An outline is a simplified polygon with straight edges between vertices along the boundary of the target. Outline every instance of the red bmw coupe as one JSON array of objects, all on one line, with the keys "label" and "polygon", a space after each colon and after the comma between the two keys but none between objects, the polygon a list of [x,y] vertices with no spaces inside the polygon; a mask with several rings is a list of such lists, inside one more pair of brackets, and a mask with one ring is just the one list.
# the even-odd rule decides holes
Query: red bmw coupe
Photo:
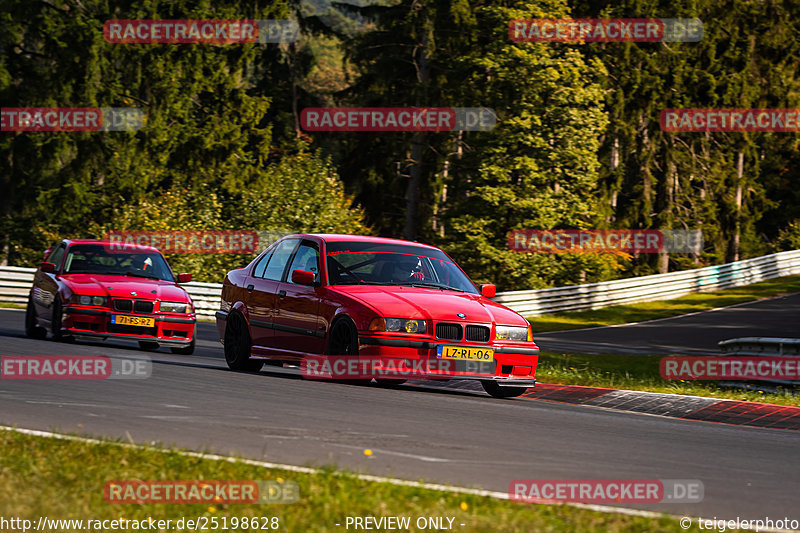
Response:
[{"label": "red bmw coupe", "polygon": [[65,240],[50,249],[34,275],[34,282],[28,301],[25,322],[26,335],[36,338],[44,338],[49,329],[56,340],[76,337],[100,340],[111,338],[137,341],[142,349],[155,350],[161,345],[170,347],[173,353],[188,355],[193,354],[196,317],[192,301],[186,290],[176,283],[191,281],[191,274],[179,274],[175,276],[164,258],[156,248],[91,240]]},{"label": "red bmw coupe", "polygon": [[[400,240],[364,236],[305,234],[286,236],[269,247],[245,267],[228,272],[223,284],[221,308],[216,314],[217,328],[230,369],[258,371],[264,363],[277,364],[340,356],[377,359],[415,379],[479,379],[488,394],[503,398],[519,396],[534,383],[539,350],[533,340],[530,324],[521,315],[489,299],[495,295],[495,285],[476,286],[446,253],[436,247]],[[434,363],[451,362],[449,368]]]}]

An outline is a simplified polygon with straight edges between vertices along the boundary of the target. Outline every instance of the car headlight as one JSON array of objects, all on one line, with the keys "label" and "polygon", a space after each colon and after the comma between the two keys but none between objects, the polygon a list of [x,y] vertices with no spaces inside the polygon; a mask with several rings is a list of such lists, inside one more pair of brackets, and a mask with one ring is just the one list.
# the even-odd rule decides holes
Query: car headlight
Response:
[{"label": "car headlight", "polygon": [[416,319],[382,318],[377,318],[372,320],[369,327],[369,331],[376,331],[397,332],[423,334],[427,332],[426,320]]},{"label": "car headlight", "polygon": [[106,297],[99,296],[77,295],[77,294],[72,296],[71,300],[74,303],[82,305],[101,306],[106,305]]},{"label": "car headlight", "polygon": [[497,326],[496,329],[496,340],[525,341],[530,341],[532,340],[531,328],[527,327]]},{"label": "car headlight", "polygon": [[183,302],[161,302],[159,308],[161,312],[172,313],[187,313],[188,303]]}]

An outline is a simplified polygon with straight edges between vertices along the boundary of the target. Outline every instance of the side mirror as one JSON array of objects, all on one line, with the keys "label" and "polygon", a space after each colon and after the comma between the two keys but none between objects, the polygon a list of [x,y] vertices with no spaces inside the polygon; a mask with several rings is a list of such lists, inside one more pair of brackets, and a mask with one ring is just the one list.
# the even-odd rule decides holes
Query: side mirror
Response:
[{"label": "side mirror", "polygon": [[177,277],[178,277],[178,283],[183,283],[190,282],[193,276],[189,273],[179,273]]},{"label": "side mirror", "polygon": [[41,272],[46,273],[54,273],[55,271],[55,264],[53,263],[47,262],[44,262],[40,263],[40,268]]},{"label": "side mirror", "polygon": [[293,270],[291,278],[293,283],[297,284],[310,286],[314,284],[315,277],[314,273],[310,271],[300,270]]},{"label": "side mirror", "polygon": [[489,298],[495,297],[496,293],[496,285],[492,284],[482,284],[480,288],[482,296]]}]

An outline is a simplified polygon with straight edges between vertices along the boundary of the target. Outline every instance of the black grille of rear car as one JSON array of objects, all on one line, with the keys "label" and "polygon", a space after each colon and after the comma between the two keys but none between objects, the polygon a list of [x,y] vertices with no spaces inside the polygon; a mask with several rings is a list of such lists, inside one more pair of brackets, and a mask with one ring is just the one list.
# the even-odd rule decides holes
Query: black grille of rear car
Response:
[{"label": "black grille of rear car", "polygon": [[127,312],[131,312],[133,309],[133,304],[132,300],[128,299],[113,299],[113,309],[117,311]]},{"label": "black grille of rear car", "polygon": [[448,323],[437,323],[435,327],[435,334],[438,339],[449,340],[462,340],[462,327],[460,324]]},{"label": "black grille of rear car", "polygon": [[154,302],[146,300],[135,300],[134,303],[134,311],[141,313],[152,313],[154,309]]},{"label": "black grille of rear car", "polygon": [[465,328],[465,337],[467,341],[476,342],[488,342],[490,338],[490,328],[485,326],[475,325],[467,325]]},{"label": "black grille of rear car", "polygon": [[134,311],[140,313],[152,313],[154,309],[154,302],[149,300],[113,299],[113,308],[115,311],[126,312],[130,312]]}]

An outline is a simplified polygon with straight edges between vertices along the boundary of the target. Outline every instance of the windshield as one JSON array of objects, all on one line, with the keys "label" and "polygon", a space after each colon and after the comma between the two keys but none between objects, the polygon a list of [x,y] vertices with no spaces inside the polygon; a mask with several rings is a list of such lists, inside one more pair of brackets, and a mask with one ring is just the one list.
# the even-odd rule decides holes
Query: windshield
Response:
[{"label": "windshield", "polygon": [[76,244],[68,248],[63,274],[77,274],[81,273],[92,274],[119,275],[156,279],[174,282],[174,276],[164,258],[158,252],[136,251],[115,251],[106,246],[99,244]]},{"label": "windshield", "polygon": [[440,250],[412,246],[378,243],[348,242],[335,242],[326,244],[328,278],[331,285],[363,284],[376,285],[403,285],[422,286],[473,293],[480,293],[469,278]]}]

